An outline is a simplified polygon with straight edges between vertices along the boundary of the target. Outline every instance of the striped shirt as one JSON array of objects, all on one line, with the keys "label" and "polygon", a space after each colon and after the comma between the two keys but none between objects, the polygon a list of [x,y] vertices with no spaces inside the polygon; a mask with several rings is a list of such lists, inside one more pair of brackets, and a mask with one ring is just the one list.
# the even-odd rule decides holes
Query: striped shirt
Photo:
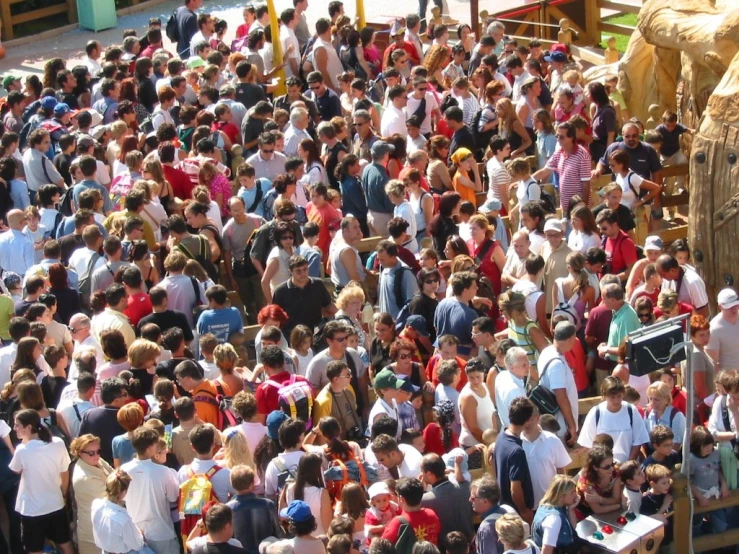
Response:
[{"label": "striped shirt", "polygon": [[526,352],[528,359],[532,366],[536,366],[537,360],[538,362],[539,353],[531,340],[530,334],[530,330],[535,327],[538,328],[538,324],[532,321],[528,321],[524,327],[518,327],[510,320],[508,326],[509,338],[515,342],[517,346],[521,348]]},{"label": "striped shirt", "polygon": [[[560,204],[563,211],[567,210],[571,198],[576,195],[581,195],[587,205],[590,197],[591,158],[587,150],[582,145],[576,145],[575,151],[570,155],[563,149],[556,151],[548,161],[546,168],[558,172],[559,178]],[[588,185],[584,185],[587,181]]]},{"label": "striped shirt", "polygon": [[[486,169],[489,179],[489,189],[487,197],[487,201],[496,200],[503,201],[502,190],[510,185],[511,181],[511,178],[509,173],[503,164],[497,158],[493,157],[487,162]],[[502,207],[507,210],[507,205]]]}]

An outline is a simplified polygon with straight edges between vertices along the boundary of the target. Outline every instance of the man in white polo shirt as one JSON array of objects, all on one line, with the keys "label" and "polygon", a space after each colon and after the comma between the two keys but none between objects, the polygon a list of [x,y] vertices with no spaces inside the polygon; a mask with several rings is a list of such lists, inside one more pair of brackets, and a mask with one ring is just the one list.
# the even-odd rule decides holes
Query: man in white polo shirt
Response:
[{"label": "man in white polo shirt", "polygon": [[515,398],[528,396],[526,395],[525,381],[528,377],[531,365],[526,352],[523,348],[517,347],[512,347],[506,353],[504,361],[507,371],[502,371],[495,377],[495,402],[498,413],[504,428],[509,426],[509,422],[508,409],[511,403]]},{"label": "man in white polo shirt", "polygon": [[721,312],[710,321],[710,338],[705,350],[714,362],[716,370],[739,368],[739,330],[739,296],[735,290],[730,288],[725,288],[719,292],[717,302]]}]

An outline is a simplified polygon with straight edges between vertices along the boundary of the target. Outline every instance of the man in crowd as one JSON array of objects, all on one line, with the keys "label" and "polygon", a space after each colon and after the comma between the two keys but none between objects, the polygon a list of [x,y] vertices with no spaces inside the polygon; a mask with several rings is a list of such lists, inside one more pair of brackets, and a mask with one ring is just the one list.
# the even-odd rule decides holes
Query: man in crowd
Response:
[{"label": "man in crowd", "polygon": [[733,289],[725,288],[719,292],[717,301],[720,311],[710,322],[710,339],[705,352],[714,362],[717,371],[723,368],[739,368],[739,342],[737,338],[739,334],[736,334],[739,310],[739,297]]},{"label": "man in crowd", "polygon": [[658,258],[656,263],[658,271],[663,280],[662,290],[674,290],[678,293],[678,301],[691,305],[697,314],[708,317],[709,313],[708,300],[705,283],[696,270],[689,266],[681,266],[675,258],[668,254],[663,254]]}]

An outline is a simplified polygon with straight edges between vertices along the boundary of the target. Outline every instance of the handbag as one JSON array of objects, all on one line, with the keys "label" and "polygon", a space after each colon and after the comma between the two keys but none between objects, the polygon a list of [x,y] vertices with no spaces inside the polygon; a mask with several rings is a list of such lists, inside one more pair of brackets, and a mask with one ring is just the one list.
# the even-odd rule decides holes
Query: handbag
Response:
[{"label": "handbag", "polygon": [[542,385],[541,383],[548,368],[551,363],[559,358],[553,358],[547,362],[539,377],[539,381],[528,393],[528,397],[537,407],[541,415],[547,414],[554,415],[560,411],[556,396],[550,389]]}]

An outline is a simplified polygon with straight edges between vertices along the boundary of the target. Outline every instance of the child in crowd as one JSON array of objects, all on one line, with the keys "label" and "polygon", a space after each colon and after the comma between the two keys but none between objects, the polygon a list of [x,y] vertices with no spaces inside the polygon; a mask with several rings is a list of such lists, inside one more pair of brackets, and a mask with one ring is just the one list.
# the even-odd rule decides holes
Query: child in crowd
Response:
[{"label": "child in crowd", "polygon": [[[729,488],[721,469],[719,452],[714,447],[714,439],[709,430],[702,426],[698,426],[692,431],[690,443],[690,488],[694,499],[698,506],[705,507],[710,499],[726,498],[729,494]],[[726,509],[717,509],[706,514],[706,519],[712,533],[723,533],[728,527],[728,513]],[[693,520],[693,533],[695,537],[704,534],[703,527],[704,520],[702,515],[696,515]]]},{"label": "child in crowd", "polygon": [[153,390],[153,395],[158,404],[155,410],[151,411],[146,418],[147,420],[154,419],[162,421],[164,425],[169,426],[170,433],[173,426],[176,426],[179,422],[174,410],[173,406],[175,398],[175,387],[173,382],[166,378],[159,378],[154,385]]},{"label": "child in crowd", "polygon": [[313,335],[312,331],[306,325],[297,325],[290,334],[290,344],[291,348],[288,352],[298,360],[297,375],[305,376],[309,362],[314,358],[314,353],[312,349]]},{"label": "child in crowd", "polygon": [[685,239],[678,239],[671,244],[669,252],[678,262],[679,266],[686,266],[690,267],[691,255],[689,245]]},{"label": "child in crowd", "polygon": [[673,540],[673,518],[669,517],[671,514],[673,497],[670,493],[671,481],[671,473],[669,469],[659,464],[653,464],[646,471],[646,479],[649,484],[649,490],[643,495],[639,512],[640,514],[652,517],[666,523],[664,538],[662,544],[664,546],[669,546]]},{"label": "child in crowd", "polygon": [[635,513],[639,513],[641,507],[642,497],[642,491],[641,489],[645,482],[645,474],[643,469],[635,460],[630,460],[620,465],[620,477],[624,486],[623,490],[623,494],[626,510]]},{"label": "child in crowd", "polygon": [[672,407],[676,409],[684,415],[686,414],[687,402],[687,393],[682,389],[677,386],[675,377],[672,368],[664,368],[659,371],[659,379],[670,387],[672,399]]},{"label": "child in crowd", "polygon": [[400,417],[401,431],[411,430],[420,431],[420,427],[417,420],[414,406],[411,402],[412,395],[420,390],[420,387],[413,384],[408,376],[403,375],[399,375],[398,378],[402,383],[396,394],[396,401]]},{"label": "child in crowd", "polygon": [[[432,248],[423,248],[419,255],[419,261],[422,267],[428,269],[438,269],[439,261],[439,254]],[[443,298],[446,292],[446,281],[442,274],[439,285],[439,287],[436,292],[437,296]]]},{"label": "child in crowd", "polygon": [[645,266],[643,272],[644,278],[644,282],[634,290],[629,301],[634,308],[637,300],[642,297],[648,297],[655,305],[661,290],[662,278],[658,272],[655,264],[650,263]]},{"label": "child in crowd", "polygon": [[456,388],[461,378],[461,372],[458,365],[455,360],[443,360],[439,366],[437,373],[439,383],[436,387],[434,397],[434,402],[437,407],[444,402],[450,402],[453,407],[453,418],[452,429],[458,436],[461,431],[461,424],[458,406],[459,393]]},{"label": "child in crowd", "polygon": [[241,372],[237,371],[236,365],[238,361],[238,355],[232,345],[228,343],[224,343],[215,347],[213,355],[220,374],[216,381],[221,383],[234,394],[240,392],[244,387],[244,376]]},{"label": "child in crowd", "polygon": [[581,85],[582,77],[578,70],[572,69],[565,72],[563,76],[564,82],[559,87],[557,92],[561,92],[568,91],[572,93],[573,97],[573,103],[577,106],[579,106],[577,113],[582,113],[584,108],[584,91]]},{"label": "child in crowd", "polygon": [[434,422],[429,423],[423,430],[423,436],[426,448],[424,453],[434,453],[442,455],[454,448],[458,447],[458,441],[459,433],[454,430],[455,417],[456,413],[455,407],[450,400],[442,400],[433,407]]},{"label": "child in crowd", "polygon": [[30,239],[33,244],[34,250],[34,262],[39,263],[43,258],[43,249],[44,245],[50,236],[50,231],[44,225],[40,224],[40,218],[39,209],[35,206],[28,206],[25,210],[25,214],[27,218],[27,224],[22,232]]},{"label": "child in crowd", "polygon": [[470,218],[476,214],[477,212],[476,206],[471,202],[467,201],[463,201],[460,205],[459,216],[459,235],[466,243],[471,239],[471,235],[469,222]]},{"label": "child in crowd", "polygon": [[425,443],[423,435],[421,431],[417,429],[407,429],[403,431],[400,443],[409,445],[416,449],[419,453],[423,454],[426,450]]},{"label": "child in crowd", "polygon": [[657,463],[662,465],[673,471],[676,464],[681,462],[682,458],[680,453],[674,450],[674,433],[669,427],[662,425],[656,425],[650,433],[650,443],[653,449],[653,453],[643,461],[642,466],[645,469],[651,465]]},{"label": "child in crowd", "polygon": [[370,363],[370,358],[369,353],[365,347],[359,344],[359,335],[353,327],[348,327],[347,332],[347,347],[355,349],[358,353],[362,362],[365,367],[369,367]]},{"label": "child in crowd", "polygon": [[199,342],[200,354],[204,358],[198,362],[203,369],[205,379],[212,380],[216,379],[219,375],[218,367],[214,358],[214,351],[218,344],[217,337],[211,333],[207,333],[199,337]]},{"label": "child in crowd", "polygon": [[400,514],[400,509],[397,503],[392,500],[393,495],[386,482],[381,481],[369,486],[368,493],[371,506],[365,514],[365,532],[368,544],[376,537],[381,537],[384,527],[396,516]]}]

